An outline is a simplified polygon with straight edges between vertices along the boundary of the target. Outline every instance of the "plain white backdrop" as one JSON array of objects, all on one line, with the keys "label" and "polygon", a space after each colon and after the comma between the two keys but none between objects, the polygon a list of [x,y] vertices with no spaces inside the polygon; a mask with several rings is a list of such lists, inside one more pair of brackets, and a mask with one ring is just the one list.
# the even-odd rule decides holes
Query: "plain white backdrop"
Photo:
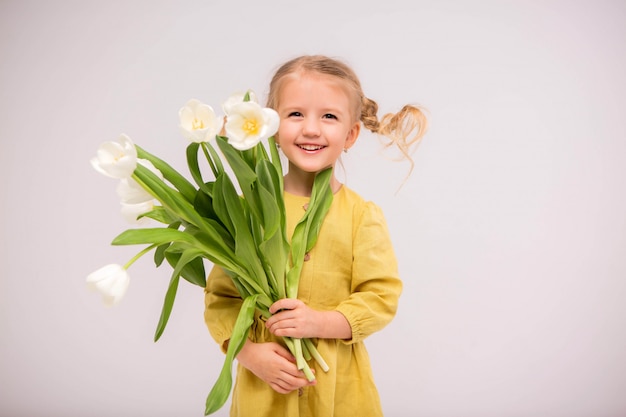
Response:
[{"label": "plain white backdrop", "polygon": [[[129,226],[120,216],[114,181],[97,174],[88,163],[99,145],[124,133],[186,174],[185,143],[177,128],[177,110],[192,97],[217,107],[232,92],[251,88],[264,100],[270,76],[280,63],[299,54],[321,53],[347,60],[361,77],[366,94],[380,103],[381,115],[410,102],[428,108],[431,130],[414,156],[416,169],[400,189],[409,165],[391,161],[373,135],[364,133],[344,161],[347,185],[383,206],[395,244],[405,285],[397,319],[367,341],[387,417],[617,417],[626,416],[626,138],[623,115],[626,110],[626,4],[621,1],[357,1],[154,1],[2,0],[0,12],[0,416],[128,417],[141,416],[203,416],[205,398],[221,368],[223,357],[203,325],[203,291],[182,284],[169,325],[158,344],[151,341],[171,271],[154,268],[148,256],[131,267],[132,283],[122,304],[108,309],[84,286],[85,275],[109,262],[124,263],[140,248],[109,246],[111,239]],[[216,415],[227,416],[228,405]]]}]

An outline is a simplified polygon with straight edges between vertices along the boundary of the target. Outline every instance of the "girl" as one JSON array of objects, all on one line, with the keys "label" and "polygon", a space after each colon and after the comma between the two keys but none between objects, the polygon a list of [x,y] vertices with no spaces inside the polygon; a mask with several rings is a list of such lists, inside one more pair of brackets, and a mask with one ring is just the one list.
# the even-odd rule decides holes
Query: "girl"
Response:
[{"label": "girl", "polygon": [[[273,316],[266,320],[259,314],[250,332],[248,340],[238,356],[237,379],[233,390],[231,416],[257,417],[270,416],[361,417],[382,416],[382,409],[363,340],[389,323],[395,314],[402,287],[393,250],[383,215],[380,209],[340,183],[333,174],[331,181],[334,199],[320,231],[316,246],[306,256],[299,284],[298,299],[280,299],[269,309]],[[377,104],[363,95],[359,80],[351,69],[342,62],[323,56],[302,56],[286,63],[278,69],[271,82],[267,105],[278,112],[281,120],[276,140],[288,160],[288,171],[284,178],[284,194],[287,217],[287,232],[289,237],[306,209],[315,175],[326,168],[334,167],[342,152],[346,152],[357,140],[361,126],[389,138],[408,158],[410,145],[418,142],[424,134],[427,119],[419,108],[407,105],[396,115],[386,114],[380,122],[377,117]],[[215,267],[207,280],[205,320],[213,337],[225,352],[242,301],[230,279],[219,267]],[[328,373],[316,368],[317,363],[311,362],[317,378],[311,384],[296,367],[294,358],[281,342],[281,336],[300,338],[317,338],[317,349],[330,367]]]}]

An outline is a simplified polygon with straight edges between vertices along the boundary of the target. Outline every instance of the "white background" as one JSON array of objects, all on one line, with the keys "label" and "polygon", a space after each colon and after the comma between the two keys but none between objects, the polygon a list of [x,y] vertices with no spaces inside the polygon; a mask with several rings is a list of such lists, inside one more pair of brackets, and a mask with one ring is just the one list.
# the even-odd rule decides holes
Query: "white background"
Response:
[{"label": "white background", "polygon": [[[123,132],[185,173],[185,141],[178,132],[177,110],[193,96],[216,107],[233,91],[251,88],[264,100],[269,79],[279,63],[300,54],[321,53],[345,59],[359,73],[367,96],[379,102],[383,114],[410,102],[427,107],[431,122],[429,133],[415,155],[416,168],[399,192],[409,165],[388,160],[375,136],[365,133],[344,160],[347,185],[383,206],[395,244],[405,286],[398,315],[391,325],[367,341],[387,417],[618,417],[626,415],[626,141],[624,118],[626,107],[626,4],[621,1],[359,1],[354,3],[337,1],[62,1],[2,0],[0,8],[0,416],[67,416],[203,416],[205,398],[224,359],[203,325],[203,291],[186,283],[182,284],[170,323],[158,344],[151,341],[171,271],[153,268],[149,255],[131,267],[132,284],[121,305],[108,309],[84,286],[85,275],[109,262],[124,263],[140,248],[109,246],[113,237],[128,227],[120,216],[114,181],[97,174],[88,163],[102,141],[114,140]],[[227,406],[216,415],[227,416]]]}]

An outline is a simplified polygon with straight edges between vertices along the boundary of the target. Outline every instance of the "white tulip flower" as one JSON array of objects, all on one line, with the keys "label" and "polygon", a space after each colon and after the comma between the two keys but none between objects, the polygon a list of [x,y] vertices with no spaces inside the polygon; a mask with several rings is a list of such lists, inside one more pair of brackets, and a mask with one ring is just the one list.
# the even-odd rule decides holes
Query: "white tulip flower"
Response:
[{"label": "white tulip flower", "polygon": [[133,204],[121,203],[122,207],[120,212],[121,212],[123,218],[129,223],[139,225],[144,225],[152,219],[145,217],[139,218],[137,217],[154,209],[154,201],[152,200],[142,202]]},{"label": "white tulip flower", "polygon": [[89,274],[86,281],[89,288],[98,292],[103,296],[103,300],[106,305],[111,306],[117,304],[125,294],[129,285],[130,278],[126,269],[118,264],[109,264]]},{"label": "white tulip flower", "polygon": [[136,168],[137,160],[137,151],[131,139],[126,135],[122,134],[117,142],[110,141],[102,144],[97,151],[97,156],[91,159],[90,161],[95,170],[109,177],[121,179],[127,178],[131,176]]},{"label": "white tulip flower", "polygon": [[[116,191],[120,199],[123,204],[135,204],[142,203],[153,200],[155,198],[136,181],[132,178],[126,178],[119,181]],[[162,180],[163,180],[163,174],[149,161],[145,159],[138,159],[139,164],[147,168]]]},{"label": "white tulip flower", "polygon": [[[231,114],[233,106],[243,102],[246,94],[246,92],[236,92],[229,97],[222,105],[222,109],[227,116]],[[250,90],[247,92],[249,97],[249,101],[253,102],[258,103],[257,97],[253,91]]]},{"label": "white tulip flower", "polygon": [[193,142],[199,143],[208,141],[215,137],[220,132],[223,123],[221,118],[217,117],[212,107],[203,103],[196,99],[191,99],[179,110],[180,128],[182,135]]},{"label": "white tulip flower", "polygon": [[238,103],[232,107],[226,121],[225,128],[228,138],[228,143],[232,145],[235,149],[242,150],[251,149],[260,142],[267,139],[272,136],[277,132],[279,124],[279,116],[275,110],[268,108],[263,108],[257,103],[251,101]]}]

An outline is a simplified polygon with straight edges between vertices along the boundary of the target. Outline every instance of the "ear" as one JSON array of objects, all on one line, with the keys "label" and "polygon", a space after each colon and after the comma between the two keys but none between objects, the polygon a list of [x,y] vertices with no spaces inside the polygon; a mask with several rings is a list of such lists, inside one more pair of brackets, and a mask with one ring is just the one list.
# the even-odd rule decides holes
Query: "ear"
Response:
[{"label": "ear", "polygon": [[345,151],[346,150],[353,146],[357,139],[359,135],[361,126],[360,122],[356,122],[353,126],[348,133],[344,146]]}]

